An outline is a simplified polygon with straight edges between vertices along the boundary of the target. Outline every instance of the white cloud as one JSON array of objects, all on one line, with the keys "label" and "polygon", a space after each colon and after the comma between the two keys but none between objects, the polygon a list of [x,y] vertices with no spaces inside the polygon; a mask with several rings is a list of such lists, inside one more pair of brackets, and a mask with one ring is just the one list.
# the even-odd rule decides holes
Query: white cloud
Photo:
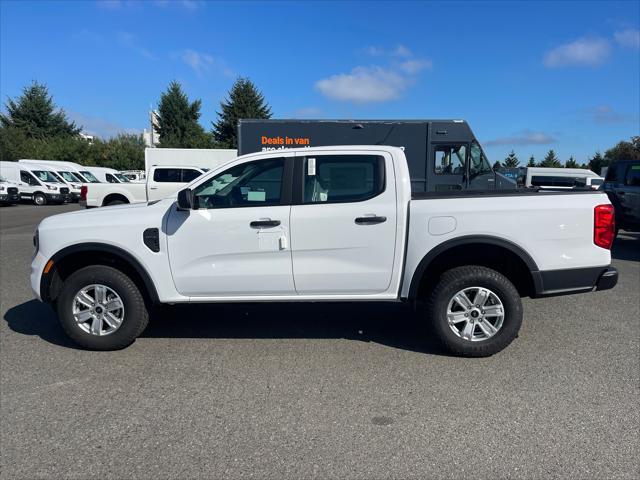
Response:
[{"label": "white cloud", "polygon": [[612,106],[608,105],[599,105],[599,106],[585,110],[586,114],[596,123],[601,124],[614,124],[625,123],[634,121],[634,116],[632,115],[614,110]]},{"label": "white cloud", "polygon": [[377,57],[385,57],[387,65],[357,66],[348,73],[336,74],[320,80],[315,83],[315,88],[328,98],[335,100],[360,103],[383,102],[399,98],[404,91],[416,81],[417,74],[426,69],[431,70],[433,66],[431,60],[415,57],[407,47],[399,44],[394,49],[386,49],[379,47],[371,46],[364,49],[365,54]]},{"label": "white cloud", "polygon": [[116,36],[118,43],[122,46],[142,56],[149,59],[153,59],[154,55],[146,48],[141,46],[137,43],[136,36],[129,32],[119,31]]},{"label": "white cloud", "polygon": [[410,59],[403,62],[399,65],[400,69],[401,69],[408,74],[416,74],[425,69],[431,70],[433,66],[431,60],[423,59]]},{"label": "white cloud", "polygon": [[395,48],[391,49],[387,49],[380,47],[374,46],[370,46],[364,49],[364,52],[368,55],[376,57],[386,56],[391,57],[410,57],[414,54],[404,45],[398,44]]},{"label": "white cloud", "polygon": [[139,8],[150,5],[156,7],[166,8],[167,7],[175,7],[190,11],[195,11],[204,6],[205,2],[202,0],[154,0],[150,2],[145,2],[138,0],[97,0],[96,3],[99,8],[110,10],[120,10],[132,8]]},{"label": "white cloud", "polygon": [[617,31],[614,33],[614,37],[617,43],[623,47],[640,48],[640,30],[626,29],[627,30]]},{"label": "white cloud", "polygon": [[191,11],[195,11],[204,6],[205,2],[201,0],[155,0],[152,2],[155,6],[162,7],[175,6]]},{"label": "white cloud", "polygon": [[233,77],[234,73],[226,64],[224,60],[203,52],[199,52],[191,49],[186,49],[173,56],[179,58],[186,64],[200,77],[209,72],[214,70],[219,72],[228,77]]},{"label": "white cloud", "polygon": [[608,40],[600,38],[581,38],[569,43],[561,45],[551,50],[545,54],[544,61],[545,66],[551,68],[567,66],[596,66],[602,64],[609,56],[611,51],[611,47]]},{"label": "white cloud", "polygon": [[322,94],[331,99],[343,101],[350,101],[358,103],[381,102],[396,99],[408,86],[408,80],[397,72],[377,66],[371,67],[364,67],[360,66],[353,69],[350,73],[334,75],[316,82],[315,86]]},{"label": "white cloud", "polygon": [[556,138],[543,132],[537,132],[526,129],[513,135],[499,138],[484,142],[484,145],[488,146],[497,145],[548,145],[556,142]]},{"label": "white cloud", "polygon": [[411,51],[406,47],[402,45],[398,45],[392,53],[394,56],[403,57],[410,57],[413,55]]}]

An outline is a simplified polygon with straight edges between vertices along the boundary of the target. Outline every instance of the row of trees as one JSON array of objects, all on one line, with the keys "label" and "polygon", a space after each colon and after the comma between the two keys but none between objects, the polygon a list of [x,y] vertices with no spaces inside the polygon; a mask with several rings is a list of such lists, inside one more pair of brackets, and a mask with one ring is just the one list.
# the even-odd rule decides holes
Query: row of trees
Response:
[{"label": "row of trees", "polygon": [[[102,166],[119,169],[141,169],[144,165],[144,142],[142,135],[122,133],[110,139],[96,139],[88,141],[80,135],[82,128],[69,119],[64,110],[57,107],[45,84],[35,82],[23,89],[23,93],[16,99],[9,98],[5,105],[6,113],[0,114],[0,160],[12,161],[23,158],[65,160],[81,164]],[[161,96],[158,108],[160,147],[185,148],[237,148],[237,137],[236,126],[239,118],[271,118],[271,112],[262,95],[250,80],[239,77],[232,87],[227,98],[221,102],[217,120],[209,133],[199,124],[201,100],[191,102],[178,82],[173,81]]]},{"label": "row of trees", "polygon": [[[610,149],[606,150],[604,156],[598,151],[584,163],[579,164],[572,155],[563,165],[553,149],[549,150],[542,161],[536,162],[535,157],[531,155],[526,165],[527,167],[576,168],[587,168],[599,174],[602,168],[609,165],[614,159],[631,159],[640,160],[640,136],[631,137],[631,141],[622,141]],[[513,168],[521,166],[520,161],[514,151],[512,150],[502,162],[498,161],[494,162],[494,169],[503,167],[508,168]]]},{"label": "row of trees", "polygon": [[[0,115],[0,160],[16,160],[22,158],[66,160],[82,164],[105,166],[118,169],[138,169],[144,166],[144,142],[141,135],[123,133],[109,139],[98,139],[88,143],[80,134],[82,127],[69,120],[63,109],[58,109],[44,84],[33,82],[16,100],[9,98],[5,105],[6,113]],[[160,136],[160,147],[171,148],[237,148],[237,123],[240,118],[270,118],[272,113],[263,96],[249,79],[238,77],[228,94],[228,98],[221,102],[217,121],[213,122],[209,132],[200,123],[202,100],[191,101],[178,82],[173,81],[161,95],[158,107],[158,132]],[[572,156],[563,165],[553,150],[549,150],[542,161],[537,162],[532,154],[526,166],[589,168],[598,173],[613,160],[619,158],[640,159],[640,136],[632,138],[630,142],[622,141],[602,155],[599,151],[581,165]],[[512,150],[502,162],[497,161],[493,168],[521,166],[516,153]]]}]

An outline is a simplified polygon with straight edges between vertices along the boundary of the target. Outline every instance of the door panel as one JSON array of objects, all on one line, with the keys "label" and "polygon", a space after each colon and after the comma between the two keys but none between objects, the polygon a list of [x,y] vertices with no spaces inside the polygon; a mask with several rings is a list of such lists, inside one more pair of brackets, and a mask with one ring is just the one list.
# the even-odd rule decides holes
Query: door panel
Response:
[{"label": "door panel", "polygon": [[[291,264],[291,254],[288,248],[290,206],[232,208],[179,211],[173,206],[167,224],[169,258],[176,288],[182,295],[193,296],[291,295],[295,293]],[[251,222],[267,220],[280,221],[278,226],[251,226]]]},{"label": "door panel", "polygon": [[[356,154],[345,155],[343,159],[334,158],[342,155],[314,155],[314,167],[309,166],[310,159],[295,159],[304,161],[303,168],[299,169],[304,178],[295,179],[304,185],[303,205],[293,205],[291,211],[291,242],[295,287],[298,294],[372,294],[385,292],[389,287],[394,264],[396,233],[396,202],[395,179],[391,158],[386,155],[378,158],[384,177],[380,186],[383,191],[375,196],[358,201],[349,201],[349,198],[367,197],[366,193],[370,186],[377,188],[371,177],[370,168],[366,161],[359,165],[354,159]],[[370,154],[359,157],[374,157]]]},{"label": "door panel", "polygon": [[168,248],[172,273],[177,291],[186,296],[225,297],[276,295],[295,295],[289,242],[290,187],[293,163],[288,161],[285,174],[285,158],[274,158],[236,164],[214,176],[208,178],[193,188],[193,199],[195,210],[180,211],[173,207],[167,222]]}]

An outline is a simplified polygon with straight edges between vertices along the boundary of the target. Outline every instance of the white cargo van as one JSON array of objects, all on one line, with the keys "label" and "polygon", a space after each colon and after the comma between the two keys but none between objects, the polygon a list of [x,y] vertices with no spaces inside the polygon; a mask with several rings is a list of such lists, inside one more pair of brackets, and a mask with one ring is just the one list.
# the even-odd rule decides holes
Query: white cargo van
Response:
[{"label": "white cargo van", "polygon": [[0,175],[4,178],[19,185],[21,199],[31,200],[37,205],[44,205],[48,203],[65,203],[69,201],[70,197],[70,189],[56,178],[54,174],[43,166],[35,164],[27,164],[18,162],[0,161]]},{"label": "white cargo van", "polygon": [[101,183],[128,183],[131,181],[119,171],[115,169],[105,167],[87,166],[82,167],[98,179]]},{"label": "white cargo van", "polygon": [[85,167],[76,163],[67,161],[51,160],[20,159],[19,162],[26,163],[35,163],[48,166],[57,171],[62,168],[72,172],[83,183],[101,183],[98,179],[88,171],[84,170]]}]

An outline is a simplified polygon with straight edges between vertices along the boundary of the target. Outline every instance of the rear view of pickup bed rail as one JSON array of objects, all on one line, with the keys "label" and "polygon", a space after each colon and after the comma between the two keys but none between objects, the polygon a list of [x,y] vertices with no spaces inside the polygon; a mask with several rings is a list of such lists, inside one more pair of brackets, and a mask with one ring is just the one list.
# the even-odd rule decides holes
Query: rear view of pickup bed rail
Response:
[{"label": "rear view of pickup bed rail", "polygon": [[243,156],[194,180],[174,197],[148,203],[51,216],[40,224],[36,234],[37,252],[32,264],[31,285],[38,299],[55,304],[64,330],[81,346],[99,350],[123,348],[133,342],[147,325],[149,307],[154,304],[198,302],[320,301],[414,301],[444,347],[454,355],[487,356],[502,350],[516,338],[522,321],[522,296],[539,297],[608,289],[616,285],[617,273],[610,265],[610,249],[615,230],[613,209],[605,194],[595,191],[454,191],[413,193],[405,155],[400,148],[375,145],[323,147],[260,153]]}]

